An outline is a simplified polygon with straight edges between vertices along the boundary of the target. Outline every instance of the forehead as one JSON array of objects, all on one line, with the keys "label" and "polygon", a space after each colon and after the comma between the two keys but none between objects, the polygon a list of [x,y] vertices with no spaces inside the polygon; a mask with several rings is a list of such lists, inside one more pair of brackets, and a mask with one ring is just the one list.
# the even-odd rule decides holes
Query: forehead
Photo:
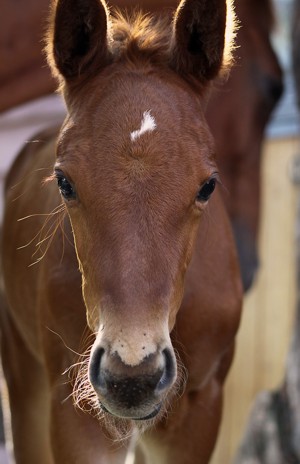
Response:
[{"label": "forehead", "polygon": [[156,163],[170,165],[177,157],[181,158],[180,168],[185,169],[195,161],[199,167],[208,168],[214,163],[212,139],[204,119],[200,99],[190,90],[179,82],[177,77],[170,75],[168,81],[159,75],[129,71],[112,75],[102,76],[91,84],[72,107],[69,119],[62,134],[58,152],[61,161],[66,162],[87,163],[87,157],[101,164],[102,172],[113,160],[116,165],[124,165],[125,159],[136,159],[154,167]]}]

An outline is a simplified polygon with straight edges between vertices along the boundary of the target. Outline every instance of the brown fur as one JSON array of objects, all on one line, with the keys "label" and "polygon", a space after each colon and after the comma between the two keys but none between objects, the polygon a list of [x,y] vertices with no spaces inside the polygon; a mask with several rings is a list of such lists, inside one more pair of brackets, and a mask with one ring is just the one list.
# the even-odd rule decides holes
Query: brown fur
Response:
[{"label": "brown fur", "polygon": [[[181,4],[169,33],[171,55],[166,63],[161,61],[162,51],[166,49],[160,29],[139,17],[144,37],[124,40],[126,25],[111,27],[108,22],[106,5],[94,0],[73,0],[59,0],[56,6],[52,39],[53,64],[59,73],[69,114],[59,133],[40,135],[41,144],[25,148],[13,166],[6,185],[6,210],[3,229],[2,258],[6,303],[1,316],[3,364],[10,395],[16,462],[25,464],[124,463],[129,430],[139,430],[139,443],[148,462],[159,464],[207,464],[214,447],[221,415],[223,383],[231,363],[241,307],[241,284],[231,230],[218,189],[209,201],[202,192],[218,181],[213,141],[203,115],[210,79],[221,71],[226,14],[224,1],[187,0]],[[66,374],[87,346],[89,351],[83,366],[83,383],[68,381]],[[75,408],[71,398],[75,389],[79,402],[90,400],[97,419]],[[139,128],[144,117],[151,114],[156,125],[133,141],[130,135]],[[55,176],[61,190],[61,197],[54,182],[43,182],[50,174],[56,151]],[[191,74],[200,83],[203,93],[196,93],[189,83]],[[57,220],[63,200],[68,214]],[[219,19],[206,27],[216,10]],[[127,44],[121,54],[120,36]],[[180,371],[187,373],[185,386]],[[175,63],[183,63],[179,73]],[[118,40],[113,43],[114,29]]]},{"label": "brown fur", "polygon": [[251,22],[255,23],[259,22],[260,26],[267,31],[271,31],[275,25],[275,21],[273,5],[271,0],[266,0],[262,1],[258,0],[240,0],[239,4],[241,5],[240,11],[247,12],[247,19],[244,14],[242,20],[245,21],[248,19]]}]

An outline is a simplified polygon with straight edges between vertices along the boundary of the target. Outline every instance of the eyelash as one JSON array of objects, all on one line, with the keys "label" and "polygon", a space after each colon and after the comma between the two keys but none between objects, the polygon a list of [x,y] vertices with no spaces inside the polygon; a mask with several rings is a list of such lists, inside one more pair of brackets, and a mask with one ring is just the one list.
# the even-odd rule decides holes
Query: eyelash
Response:
[{"label": "eyelash", "polygon": [[63,198],[68,201],[73,200],[77,197],[75,188],[62,171],[55,171],[55,175],[57,182],[58,187]]},{"label": "eyelash", "polygon": [[197,195],[196,200],[196,201],[201,203],[205,203],[209,200],[215,189],[217,182],[217,181],[216,177],[211,177],[210,179],[206,181],[206,182],[200,189]]}]

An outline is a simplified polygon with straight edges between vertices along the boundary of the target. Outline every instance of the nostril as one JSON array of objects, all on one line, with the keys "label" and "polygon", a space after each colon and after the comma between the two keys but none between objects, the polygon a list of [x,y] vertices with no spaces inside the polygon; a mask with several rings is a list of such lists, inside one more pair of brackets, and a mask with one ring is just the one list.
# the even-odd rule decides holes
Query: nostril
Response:
[{"label": "nostril", "polygon": [[169,349],[165,349],[162,354],[163,354],[165,360],[165,364],[164,368],[163,373],[156,387],[156,391],[160,393],[163,389],[164,390],[170,386],[174,380],[176,373],[176,369],[174,359]]},{"label": "nostril", "polygon": [[105,387],[105,382],[102,376],[101,375],[101,361],[104,353],[104,349],[102,348],[97,348],[93,353],[90,360],[89,373],[90,381],[95,389],[104,389]]}]

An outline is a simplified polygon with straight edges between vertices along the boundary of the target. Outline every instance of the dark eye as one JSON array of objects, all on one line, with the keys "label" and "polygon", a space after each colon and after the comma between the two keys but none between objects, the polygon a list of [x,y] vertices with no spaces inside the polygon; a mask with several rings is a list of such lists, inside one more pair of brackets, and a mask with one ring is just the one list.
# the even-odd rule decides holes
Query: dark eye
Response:
[{"label": "dark eye", "polygon": [[216,184],[216,180],[215,178],[211,178],[202,186],[197,195],[197,196],[196,200],[203,203],[208,201],[213,192],[214,192]]},{"label": "dark eye", "polygon": [[76,198],[76,192],[73,186],[72,185],[62,172],[57,172],[55,173],[57,180],[57,182],[60,192],[65,199],[69,201]]}]

